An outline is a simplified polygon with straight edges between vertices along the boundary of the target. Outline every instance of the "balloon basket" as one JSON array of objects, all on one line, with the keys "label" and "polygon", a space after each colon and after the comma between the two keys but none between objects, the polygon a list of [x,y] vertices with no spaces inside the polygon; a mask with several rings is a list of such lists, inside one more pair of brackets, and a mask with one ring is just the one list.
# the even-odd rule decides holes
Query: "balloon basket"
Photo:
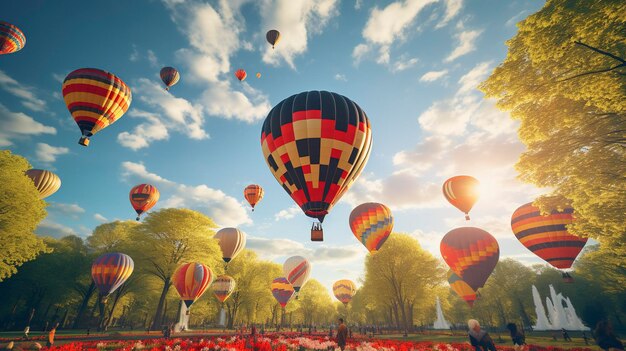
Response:
[{"label": "balloon basket", "polygon": [[572,283],[574,282],[574,278],[567,272],[563,272],[562,274],[562,278],[565,283]]},{"label": "balloon basket", "polygon": [[470,217],[467,213],[465,216],[465,220],[468,221],[470,220]]},{"label": "balloon basket", "polygon": [[312,229],[311,232],[311,241],[316,242],[322,242],[323,240],[323,230],[321,229]]},{"label": "balloon basket", "polygon": [[88,137],[82,136],[79,140],[78,142],[79,144],[84,146],[88,146],[90,141]]}]

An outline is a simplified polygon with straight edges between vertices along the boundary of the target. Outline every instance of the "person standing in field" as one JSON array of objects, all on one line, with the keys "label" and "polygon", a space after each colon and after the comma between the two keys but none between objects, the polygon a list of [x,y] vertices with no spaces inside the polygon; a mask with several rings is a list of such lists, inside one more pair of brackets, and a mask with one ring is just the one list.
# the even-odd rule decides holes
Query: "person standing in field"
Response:
[{"label": "person standing in field", "polygon": [[510,334],[514,347],[515,350],[518,351],[523,350],[524,345],[526,344],[525,341],[525,335],[522,333],[517,329],[517,325],[513,323],[508,323],[506,327],[510,332]]},{"label": "person standing in field", "polygon": [[346,346],[348,335],[348,329],[344,322],[343,318],[338,318],[339,325],[337,329],[337,337],[336,341],[341,350],[344,351]]},{"label": "person standing in field", "polygon": [[59,324],[57,322],[48,333],[48,336],[47,347],[51,347],[54,345],[54,341],[57,328]]}]

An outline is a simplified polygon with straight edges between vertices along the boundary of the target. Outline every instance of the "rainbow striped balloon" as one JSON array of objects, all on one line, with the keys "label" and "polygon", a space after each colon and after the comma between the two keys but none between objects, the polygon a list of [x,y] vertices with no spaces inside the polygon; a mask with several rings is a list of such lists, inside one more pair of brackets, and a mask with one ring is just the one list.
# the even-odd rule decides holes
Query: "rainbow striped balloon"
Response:
[{"label": "rainbow striped balloon", "polygon": [[24,47],[26,41],[26,37],[20,29],[14,25],[0,20],[0,54],[7,54],[14,53],[20,50]]},{"label": "rainbow striped balloon", "polygon": [[160,76],[163,82],[166,86],[166,90],[170,91],[169,90],[169,88],[174,85],[178,82],[180,78],[180,74],[179,73],[175,68],[171,67],[163,67],[160,71]]},{"label": "rainbow striped balloon", "polygon": [[542,216],[539,209],[530,203],[527,203],[516,210],[513,214],[511,220],[511,226],[514,234],[521,243],[532,252],[556,268],[561,269],[569,269],[587,242],[587,238],[583,238],[570,234],[565,227],[573,222],[573,208],[566,208],[563,212],[553,211],[548,216]]},{"label": "rainbow striped balloon", "polygon": [[121,79],[110,73],[99,69],[91,68],[81,68],[70,73],[63,82],[62,93],[68,109],[81,131],[82,136],[78,143],[84,146],[89,145],[89,138],[116,121],[128,110],[132,100],[131,90]]},{"label": "rainbow striped balloon", "polygon": [[179,294],[182,300],[188,308],[199,298],[200,298],[211,284],[213,280],[213,274],[210,268],[201,263],[193,262],[191,263],[183,264],[177,269],[172,277],[172,282]]},{"label": "rainbow striped balloon", "polygon": [[307,282],[310,276],[311,272],[311,265],[308,260],[301,256],[293,256],[288,258],[283,265],[283,272],[288,281],[290,282],[294,289],[297,294],[303,285]]},{"label": "rainbow striped balloon", "polygon": [[234,291],[236,287],[236,281],[230,276],[226,275],[218,276],[211,286],[212,290],[213,290],[214,294],[220,302],[224,303],[228,298]]},{"label": "rainbow striped balloon", "polygon": [[349,218],[349,223],[352,231],[357,239],[372,253],[374,253],[379,250],[388,238],[392,231],[393,227],[393,217],[389,208],[382,204],[378,203],[364,203],[353,209]]},{"label": "rainbow striped balloon", "polygon": [[106,296],[112,293],[128,279],[132,273],[134,268],[134,263],[131,257],[122,253],[107,253],[97,258],[92,264],[91,273],[93,280],[101,295]]},{"label": "rainbow striped balloon", "polygon": [[281,277],[273,280],[271,286],[272,296],[278,301],[282,308],[284,308],[294,294],[295,292],[294,288],[285,277]]},{"label": "rainbow striped balloon", "polygon": [[333,285],[333,293],[336,298],[346,306],[352,299],[356,292],[356,287],[354,283],[349,280],[346,279],[337,281]]},{"label": "rainbow striped balloon", "polygon": [[471,307],[473,307],[473,303],[477,298],[477,293],[464,281],[456,274],[450,269],[447,274],[448,274],[448,282],[452,290],[460,297]]}]

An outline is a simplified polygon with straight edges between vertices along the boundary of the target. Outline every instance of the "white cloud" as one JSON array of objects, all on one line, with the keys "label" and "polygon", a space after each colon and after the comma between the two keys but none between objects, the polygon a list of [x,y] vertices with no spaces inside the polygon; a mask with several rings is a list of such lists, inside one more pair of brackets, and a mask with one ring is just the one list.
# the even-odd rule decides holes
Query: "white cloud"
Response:
[{"label": "white cloud", "polygon": [[465,131],[472,114],[478,107],[478,99],[471,97],[454,97],[456,98],[440,101],[436,101],[425,111],[418,117],[419,124],[423,130],[440,135],[462,135]]},{"label": "white cloud", "polygon": [[37,143],[35,152],[38,160],[45,163],[51,163],[55,162],[57,157],[61,155],[69,154],[69,149],[66,147],[57,147],[44,143]]},{"label": "white cloud", "polygon": [[443,69],[445,70],[437,71],[430,71],[421,76],[419,80],[423,82],[431,82],[444,78],[448,73],[448,69]]},{"label": "white cloud", "polygon": [[156,55],[152,50],[148,50],[147,53],[147,59],[150,64],[154,67],[158,67],[160,66]]},{"label": "white cloud", "polygon": [[0,147],[5,147],[13,144],[12,140],[22,138],[29,136],[44,134],[56,134],[56,128],[42,124],[36,121],[32,117],[20,112],[12,112],[0,103],[0,120],[2,127],[0,130]]},{"label": "white cloud", "polygon": [[170,193],[170,196],[161,200],[157,206],[165,208],[168,207],[183,207],[197,210],[206,214],[221,226],[238,226],[244,224],[251,224],[252,222],[245,208],[237,199],[226,194],[221,190],[212,188],[203,184],[195,186],[187,185],[174,182],[149,171],[143,164],[126,161],[122,163],[123,173],[123,177],[146,181],[158,187],[163,195]]},{"label": "white cloud", "polygon": [[393,165],[400,167],[404,171],[408,171],[415,175],[419,175],[432,168],[435,162],[438,161],[447,150],[451,143],[450,139],[437,135],[428,137],[422,142],[416,145],[416,146],[413,150],[405,151],[401,151],[395,154],[393,158]]},{"label": "white cloud", "polygon": [[69,217],[76,220],[80,218],[81,215],[85,213],[85,209],[75,203],[71,204],[64,203],[50,202],[48,207],[49,215],[49,220],[58,216]]},{"label": "white cloud", "polygon": [[355,61],[355,64],[358,64],[371,50],[371,49],[368,45],[364,44],[358,44],[353,50],[352,56]]},{"label": "white cloud", "polygon": [[344,263],[362,259],[364,252],[364,248],[358,244],[339,246],[329,246],[325,245],[312,248],[308,247],[301,243],[290,239],[278,238],[266,238],[262,237],[248,236],[246,246],[249,249],[254,250],[262,259],[275,260],[287,256],[299,255],[305,257],[314,265],[313,269],[315,269],[315,265],[335,265],[339,263]]},{"label": "white cloud", "polygon": [[459,79],[460,87],[456,94],[463,94],[468,93],[477,88],[478,85],[491,73],[492,69],[492,62],[490,61],[488,62],[483,62],[478,64],[467,73]]},{"label": "white cloud", "polygon": [[274,215],[275,221],[286,220],[293,218],[299,213],[301,212],[301,208],[296,205],[293,206],[282,210],[281,210],[277,213]]},{"label": "white cloud", "polygon": [[46,102],[43,100],[37,97],[34,91],[34,88],[22,85],[17,81],[11,77],[7,75],[4,71],[0,70],[0,86],[4,90],[17,97],[21,99],[22,105],[26,107],[31,110],[39,112],[46,110]]},{"label": "white cloud", "polygon": [[154,141],[165,140],[169,138],[168,128],[166,126],[156,114],[136,109],[132,109],[128,114],[129,117],[140,118],[144,118],[147,122],[141,123],[134,128],[132,132],[125,131],[119,134],[117,139],[120,144],[131,149],[136,150],[147,147]]},{"label": "white cloud", "polygon": [[62,224],[58,223],[46,218],[41,222],[35,231],[37,235],[44,236],[51,236],[55,238],[61,238],[70,235],[79,235],[76,230],[72,228]]},{"label": "white cloud", "polygon": [[339,81],[343,81],[345,82],[347,81],[347,77],[343,74],[337,73],[336,75],[335,73],[334,79]]},{"label": "white cloud", "polygon": [[440,22],[434,28],[441,28],[448,24],[450,20],[451,20],[459,14],[461,9],[463,5],[463,0],[445,0],[445,8],[446,8],[444,16]]},{"label": "white cloud", "polygon": [[513,26],[523,18],[529,11],[527,10],[523,10],[517,14],[509,19],[505,24],[507,27],[511,27]]},{"label": "white cloud", "polygon": [[61,74],[56,73],[52,73],[52,78],[57,82],[62,84],[65,78],[65,76]]},{"label": "white cloud", "polygon": [[408,59],[404,58],[401,57],[401,58],[393,63],[391,67],[391,71],[395,73],[396,72],[398,72],[403,71],[412,67],[418,62],[418,58],[412,58]]},{"label": "white cloud", "polygon": [[482,30],[464,30],[457,34],[458,44],[450,54],[445,58],[444,62],[451,62],[464,55],[476,50],[476,41],[482,32]]},{"label": "white cloud", "polygon": [[295,69],[294,58],[306,52],[308,44],[308,38],[315,34],[320,33],[330,19],[338,14],[337,7],[339,2],[335,0],[261,0],[259,4],[262,20],[261,28],[268,29],[275,28],[282,33],[281,40],[274,50],[268,45],[264,45],[265,49],[262,59],[265,63],[276,65],[283,61]]},{"label": "white cloud", "polygon": [[243,87],[244,92],[233,90],[230,85],[230,81],[215,82],[207,89],[202,93],[201,100],[206,112],[210,115],[222,117],[228,119],[236,119],[251,123],[266,117],[272,106],[270,104],[267,96],[255,89],[245,82],[240,85]]},{"label": "white cloud", "polygon": [[93,215],[93,218],[97,221],[103,223],[108,222],[108,219],[102,215],[98,213],[97,213]]},{"label": "white cloud", "polygon": [[370,16],[362,32],[363,37],[369,42],[384,46],[388,46],[398,39],[403,39],[408,28],[422,10],[428,5],[435,2],[437,0],[405,0],[393,2],[382,9],[375,7],[371,11]]},{"label": "white cloud", "polygon": [[354,6],[355,10],[359,10],[361,9],[363,0],[355,0],[355,2]]}]

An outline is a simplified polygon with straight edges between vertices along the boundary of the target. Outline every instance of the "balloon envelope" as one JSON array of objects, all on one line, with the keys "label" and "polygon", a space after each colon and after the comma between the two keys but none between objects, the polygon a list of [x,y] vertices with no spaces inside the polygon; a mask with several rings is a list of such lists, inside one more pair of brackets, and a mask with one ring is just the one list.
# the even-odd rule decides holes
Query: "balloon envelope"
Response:
[{"label": "balloon envelope", "polygon": [[278,30],[272,29],[273,30],[269,30],[266,34],[266,39],[269,44],[273,46],[271,47],[274,48],[276,44],[280,41],[281,35],[280,37],[280,33]]},{"label": "balloon envelope", "polygon": [[228,263],[233,259],[245,248],[246,242],[246,234],[242,231],[236,228],[229,227],[221,229],[215,234],[214,238],[218,240],[221,249],[223,254],[223,258],[224,262]]},{"label": "balloon envelope", "polygon": [[358,105],[347,98],[338,94],[324,91],[311,91],[294,95],[277,104],[269,113],[263,124],[261,136],[261,144],[264,157],[273,175],[283,188],[300,207],[307,216],[317,219],[321,222],[335,204],[359,176],[369,157],[372,140],[369,120],[364,112]]},{"label": "balloon envelope", "polygon": [[301,256],[293,256],[288,258],[283,265],[283,271],[284,275],[291,284],[297,293],[305,283],[306,283],[310,276],[311,270],[311,265],[308,260]]},{"label": "balloon envelope", "polygon": [[129,194],[130,203],[135,210],[137,214],[137,220],[139,220],[139,216],[143,213],[151,209],[158,201],[160,197],[160,194],[158,190],[155,186],[148,184],[141,184],[132,188]]},{"label": "balloon envelope", "polygon": [[244,196],[253,209],[257,203],[261,201],[264,195],[264,191],[262,187],[256,184],[252,184],[247,186],[244,190]]},{"label": "balloon envelope", "polygon": [[348,280],[338,280],[333,285],[333,293],[336,298],[346,306],[352,299],[356,292],[356,286],[352,281]]},{"label": "balloon envelope", "polygon": [[7,22],[0,21],[0,54],[7,54],[16,52],[20,50],[25,46],[26,38],[22,31],[16,26]]},{"label": "balloon envelope", "polygon": [[471,307],[473,307],[473,304],[477,297],[476,291],[475,291],[464,281],[456,274],[451,270],[448,273],[448,282],[452,290],[461,298]]},{"label": "balloon envelope", "polygon": [[357,239],[371,252],[375,252],[381,248],[391,233],[393,228],[393,217],[389,208],[382,204],[378,203],[364,203],[353,209],[350,215],[349,220],[350,228]]},{"label": "balloon envelope", "polygon": [[242,69],[238,69],[235,73],[236,78],[240,81],[244,81],[247,76],[247,75],[246,71]]},{"label": "balloon envelope", "polygon": [[101,295],[106,296],[112,293],[128,279],[132,273],[134,268],[134,263],[131,257],[122,253],[107,253],[99,257],[93,262],[91,270],[92,278]]},{"label": "balloon envelope", "polygon": [[284,308],[291,298],[295,292],[293,287],[285,277],[281,277],[273,280],[271,286],[271,290],[273,297],[278,301],[282,308]]},{"label": "balloon envelope", "polygon": [[219,301],[223,303],[234,291],[236,287],[236,281],[231,276],[225,275],[221,275],[216,278],[211,287],[215,295]]},{"label": "balloon envelope", "polygon": [[453,177],[445,181],[442,188],[445,198],[454,206],[466,214],[466,219],[469,220],[469,212],[479,197],[478,188],[479,184],[478,180],[470,176],[461,175]]},{"label": "balloon envelope", "polygon": [[61,180],[57,175],[52,172],[46,170],[36,169],[31,169],[26,171],[26,175],[31,178],[33,182],[35,187],[38,191],[41,199],[45,198],[55,193],[60,188],[61,184]]},{"label": "balloon envelope", "polygon": [[486,281],[498,262],[500,252],[498,243],[492,235],[481,229],[473,227],[460,227],[452,230],[445,235],[441,241],[440,246],[440,250],[443,258],[453,272],[463,279],[473,290],[477,290],[484,285]]},{"label": "balloon envelope", "polygon": [[166,90],[169,90],[170,87],[174,85],[178,82],[180,78],[180,74],[179,73],[175,68],[171,67],[163,67],[160,71],[160,76],[163,82],[166,86]]},{"label": "balloon envelope", "polygon": [[183,264],[177,269],[172,277],[172,282],[179,294],[182,300],[188,308],[199,298],[200,298],[211,284],[213,280],[213,274],[210,268],[203,264],[193,262],[191,263]]},{"label": "balloon envelope", "polygon": [[516,210],[513,214],[511,220],[511,225],[513,232],[518,240],[527,248],[536,255],[558,269],[569,269],[587,242],[587,238],[583,238],[570,234],[567,230],[566,225],[573,223],[573,208],[569,207],[561,212],[555,210],[546,216],[542,216],[539,209],[531,204],[533,203],[527,203]]}]

